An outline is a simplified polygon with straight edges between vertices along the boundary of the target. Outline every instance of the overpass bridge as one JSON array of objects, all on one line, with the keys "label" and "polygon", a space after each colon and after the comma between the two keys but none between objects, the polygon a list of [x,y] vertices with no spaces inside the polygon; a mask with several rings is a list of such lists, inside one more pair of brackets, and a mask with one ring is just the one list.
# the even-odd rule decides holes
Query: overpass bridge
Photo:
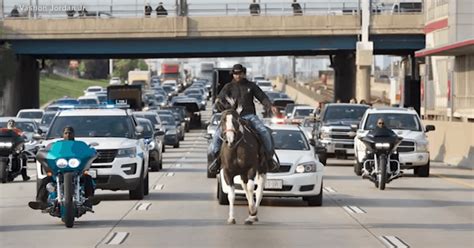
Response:
[{"label": "overpass bridge", "polygon": [[[356,56],[357,44],[365,34],[361,15],[354,13],[349,15],[341,14],[290,16],[285,15],[251,16],[174,16],[158,18],[135,17],[121,18],[103,18],[93,17],[57,19],[5,18],[1,24],[0,43],[10,43],[12,52],[16,55],[16,77],[10,83],[18,84],[15,89],[34,89],[27,98],[22,91],[23,100],[10,107],[10,113],[14,114],[19,108],[38,107],[39,76],[37,59],[54,59],[77,58],[89,59],[102,58],[151,58],[253,56],[300,55],[331,55],[332,65],[336,73],[335,88],[335,96],[345,101],[355,96],[356,83]],[[373,42],[373,50],[367,55],[378,54],[388,54],[408,56],[425,47],[424,18],[422,13],[373,14],[368,25],[369,40]],[[20,94],[10,90],[11,95]]]}]

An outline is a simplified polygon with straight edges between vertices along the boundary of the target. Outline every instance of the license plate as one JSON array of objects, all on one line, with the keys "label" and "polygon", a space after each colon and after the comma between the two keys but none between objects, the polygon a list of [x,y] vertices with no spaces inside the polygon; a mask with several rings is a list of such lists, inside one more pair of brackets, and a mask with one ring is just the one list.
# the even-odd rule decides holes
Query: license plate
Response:
[{"label": "license plate", "polygon": [[89,169],[88,173],[92,178],[96,178],[97,176],[97,171],[93,169]]},{"label": "license plate", "polygon": [[267,189],[282,189],[283,185],[283,180],[276,180],[268,179],[270,180],[266,180],[264,188]]}]

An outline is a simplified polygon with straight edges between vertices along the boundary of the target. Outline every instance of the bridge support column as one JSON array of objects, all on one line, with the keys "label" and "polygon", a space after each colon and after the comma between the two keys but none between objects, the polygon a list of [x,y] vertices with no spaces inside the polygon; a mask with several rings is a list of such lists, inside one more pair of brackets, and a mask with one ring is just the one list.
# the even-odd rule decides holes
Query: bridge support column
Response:
[{"label": "bridge support column", "polygon": [[356,90],[356,99],[359,101],[364,100],[369,103],[371,101],[370,84],[370,80],[371,68],[373,61],[373,42],[357,42],[356,59],[356,64],[357,68],[356,75],[357,73]]},{"label": "bridge support column", "polygon": [[404,92],[403,103],[404,107],[412,107],[420,114],[421,99],[420,88],[420,78],[419,74],[418,65],[413,54],[406,61],[407,65],[405,68],[409,70],[405,70],[404,87]]},{"label": "bridge support column", "polygon": [[0,91],[2,101],[0,104],[0,112],[5,116],[15,116],[19,109],[30,108],[39,108],[39,72],[38,63],[34,57],[20,55],[16,56],[12,56],[6,56],[7,61],[4,62],[12,64],[11,69],[14,74],[7,78],[4,82],[3,87]]},{"label": "bridge support column", "polygon": [[331,57],[331,66],[334,70],[334,102],[339,100],[342,102],[349,102],[350,99],[354,97],[355,93],[355,73],[356,69],[355,64],[355,57],[353,53],[346,53],[344,54],[338,54]]}]

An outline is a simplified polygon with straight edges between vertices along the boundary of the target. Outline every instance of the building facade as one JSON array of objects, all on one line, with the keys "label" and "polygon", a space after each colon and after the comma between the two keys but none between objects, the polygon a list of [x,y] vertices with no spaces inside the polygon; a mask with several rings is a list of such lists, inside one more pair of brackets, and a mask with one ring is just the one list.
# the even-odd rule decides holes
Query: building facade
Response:
[{"label": "building facade", "polygon": [[453,120],[474,121],[474,5],[472,0],[426,0],[424,5],[426,18],[425,25],[426,49],[416,52],[416,57],[424,58],[425,62],[421,69],[422,74],[421,93],[421,114],[426,118],[445,120]]}]

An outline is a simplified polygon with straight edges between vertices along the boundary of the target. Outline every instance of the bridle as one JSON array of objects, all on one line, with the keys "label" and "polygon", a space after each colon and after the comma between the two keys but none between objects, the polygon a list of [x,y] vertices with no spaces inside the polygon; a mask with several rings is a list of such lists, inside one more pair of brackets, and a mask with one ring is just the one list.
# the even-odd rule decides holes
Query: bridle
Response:
[{"label": "bridle", "polygon": [[[243,139],[244,141],[244,136],[243,132],[240,132],[234,128],[231,128],[227,129],[227,128],[223,130],[220,137],[219,137],[223,142],[227,142],[224,135],[229,132],[233,132],[236,136],[239,136],[239,133],[241,133],[240,138],[229,147],[231,149],[235,149],[239,144]],[[242,124],[240,120],[240,118],[237,118],[239,125],[244,125],[242,126],[246,129],[245,125]],[[220,122],[223,123],[223,121]]]}]

